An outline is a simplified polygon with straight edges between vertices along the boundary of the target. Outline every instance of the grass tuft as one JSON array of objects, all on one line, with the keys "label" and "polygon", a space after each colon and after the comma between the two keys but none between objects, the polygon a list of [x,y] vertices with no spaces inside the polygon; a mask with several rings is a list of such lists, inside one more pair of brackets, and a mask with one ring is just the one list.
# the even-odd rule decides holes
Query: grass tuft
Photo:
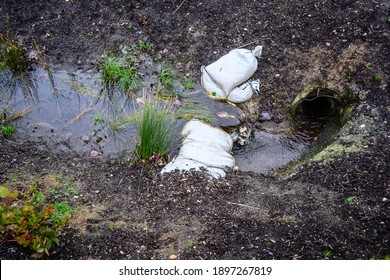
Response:
[{"label": "grass tuft", "polygon": [[1,127],[2,133],[4,137],[4,138],[9,139],[14,134],[16,130],[16,126],[12,125],[2,125]]},{"label": "grass tuft", "polygon": [[138,128],[139,141],[136,149],[137,155],[140,159],[149,160],[155,156],[164,159],[167,157],[169,152],[172,138],[174,118],[175,120],[173,109],[167,103],[163,103],[151,97],[144,97],[145,102],[139,112],[136,113],[135,121]]},{"label": "grass tuft", "polygon": [[140,83],[140,75],[135,65],[134,60],[123,57],[118,58],[112,57],[108,57],[104,62],[102,66],[101,78],[103,82],[103,86],[108,89],[118,88],[126,92],[130,91],[138,87]]},{"label": "grass tuft", "polygon": [[158,86],[157,93],[161,98],[165,98],[169,99],[175,96],[175,95],[172,91],[174,87],[175,75],[174,70],[171,68],[167,66],[161,66],[158,77],[159,78],[159,82]]}]

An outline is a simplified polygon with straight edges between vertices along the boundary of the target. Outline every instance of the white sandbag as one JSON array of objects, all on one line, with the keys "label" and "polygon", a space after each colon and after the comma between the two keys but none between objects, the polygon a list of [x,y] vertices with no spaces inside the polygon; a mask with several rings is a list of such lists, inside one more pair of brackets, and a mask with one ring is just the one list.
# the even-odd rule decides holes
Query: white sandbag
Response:
[{"label": "white sandbag", "polygon": [[235,161],[234,157],[219,146],[215,144],[211,143],[205,146],[205,143],[195,142],[188,143],[184,143],[180,149],[179,154],[184,158],[190,159],[198,162],[208,167],[214,167],[218,168],[225,169],[233,168],[235,165]]},{"label": "white sandbag", "polygon": [[204,143],[206,145],[213,144],[217,144],[228,153],[232,149],[233,145],[233,141],[229,134],[222,130],[218,128],[213,127],[200,121],[196,120],[190,120],[184,127],[181,134],[184,137],[183,144],[187,143],[192,142]]},{"label": "white sandbag", "polygon": [[208,167],[198,162],[188,159],[180,157],[182,156],[177,156],[169,163],[165,166],[161,172],[162,173],[170,172],[176,170],[183,170],[188,171],[193,170],[198,171],[202,169],[206,171],[208,173],[215,178],[219,178],[227,176],[223,169]]},{"label": "white sandbag", "polygon": [[227,95],[218,85],[212,78],[205,69],[205,66],[201,66],[201,85],[204,90],[210,93],[210,97],[224,99],[222,100],[226,100],[227,96]]},{"label": "white sandbag", "polygon": [[253,81],[247,82],[240,85],[240,86],[236,87],[228,94],[227,99],[228,100],[234,103],[241,103],[246,101],[250,99],[253,95],[253,94],[258,92],[260,87],[260,82],[259,80],[255,80]]},{"label": "white sandbag", "polygon": [[234,49],[210,65],[201,68],[202,73],[201,82],[204,89],[210,93],[214,93],[219,97],[223,98],[228,95],[234,88],[242,84],[250,78],[255,72],[258,66],[257,57],[261,57],[262,46],[258,46],[252,51],[245,49]]},{"label": "white sandbag", "polygon": [[224,172],[235,167],[235,159],[230,153],[233,145],[233,141],[229,134],[220,129],[211,126],[198,120],[190,120],[184,127],[181,133],[184,138],[178,155],[169,163],[165,166],[161,172],[163,173],[172,171],[176,169],[183,170],[199,170],[203,168],[211,175],[216,178],[224,177],[227,174]]}]

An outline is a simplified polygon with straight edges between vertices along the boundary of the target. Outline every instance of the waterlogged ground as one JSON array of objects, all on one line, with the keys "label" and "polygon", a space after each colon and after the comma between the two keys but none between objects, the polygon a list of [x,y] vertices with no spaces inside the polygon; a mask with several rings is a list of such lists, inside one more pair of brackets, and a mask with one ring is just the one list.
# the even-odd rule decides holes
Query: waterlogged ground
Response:
[{"label": "waterlogged ground", "polygon": [[[98,72],[94,70],[69,72],[64,70],[48,71],[42,68],[37,68],[26,77],[18,78],[3,72],[3,79],[1,84],[2,92],[0,108],[6,109],[8,114],[15,114],[22,113],[23,117],[17,123],[17,131],[14,138],[36,142],[39,149],[44,150],[48,149],[54,152],[73,153],[87,157],[92,155],[111,159],[128,160],[133,156],[132,152],[137,141],[137,130],[134,123],[126,122],[126,118],[134,116],[145,100],[145,93],[151,86],[144,82],[136,92],[130,95],[118,90],[106,91]],[[240,170],[266,174],[273,170],[286,164],[302,155],[314,140],[308,135],[314,132],[294,127],[292,122],[286,122],[284,131],[276,129],[277,125],[272,121],[268,122],[268,132],[254,128],[253,134],[249,125],[245,123],[245,113],[235,105],[209,98],[197,83],[192,89],[186,89],[177,82],[174,90],[181,93],[180,98],[169,102],[174,110],[181,116],[179,110],[190,106],[194,111],[201,109],[207,112],[208,121],[213,125],[223,128],[232,134],[240,134],[240,129],[247,129],[248,133],[242,135],[235,145],[234,153]],[[176,124],[174,145],[173,150],[177,150],[181,137],[179,132],[184,121],[179,118]],[[152,77],[144,76],[145,80],[153,81]]]},{"label": "waterlogged ground", "polygon": [[[45,72],[37,69],[36,87],[41,93],[25,102],[21,91],[7,98],[15,98],[19,107],[35,109],[19,121],[17,133],[9,140],[0,139],[0,183],[9,182],[11,188],[22,188],[35,183],[47,195],[47,199],[65,201],[78,210],[60,237],[60,245],[48,256],[35,254],[10,242],[4,242],[0,248],[1,259],[302,259],[382,259],[390,255],[389,201],[389,96],[388,91],[389,63],[389,4],[385,1],[297,1],[287,3],[278,1],[187,1],[177,10],[182,1],[14,1],[2,0],[0,4],[0,30],[8,30],[24,43],[27,52],[34,50],[34,42],[40,46],[58,71],[53,71],[56,81],[53,85]],[[207,65],[234,47],[264,45],[264,51],[254,78],[261,80],[261,94],[238,107],[245,113],[244,121],[253,131],[247,148],[237,151],[237,162],[245,169],[267,174],[274,160],[287,162],[299,156],[321,134],[299,133],[289,122],[289,108],[295,97],[313,84],[349,94],[353,106],[346,123],[329,144],[317,146],[310,161],[297,163],[271,176],[242,171],[230,172],[225,179],[213,181],[199,173],[173,174],[160,175],[161,165],[124,164],[116,158],[91,157],[90,150],[108,154],[114,139],[104,130],[94,135],[93,117],[107,109],[102,98],[88,113],[95,98],[82,88],[71,84],[75,82],[96,91],[99,85],[94,83],[94,74],[87,71],[89,66],[96,66],[105,53],[122,53],[124,45],[138,45],[140,41],[152,44],[148,57],[173,64],[181,80],[184,76],[198,82],[200,65]],[[96,143],[97,137],[104,134],[108,137]],[[51,93],[54,87],[58,90],[57,98]],[[70,185],[77,193],[68,194]],[[40,111],[51,118],[41,118]],[[52,188],[62,191],[55,195]],[[57,106],[48,109],[51,102]],[[75,123],[71,121],[81,114]]]}]

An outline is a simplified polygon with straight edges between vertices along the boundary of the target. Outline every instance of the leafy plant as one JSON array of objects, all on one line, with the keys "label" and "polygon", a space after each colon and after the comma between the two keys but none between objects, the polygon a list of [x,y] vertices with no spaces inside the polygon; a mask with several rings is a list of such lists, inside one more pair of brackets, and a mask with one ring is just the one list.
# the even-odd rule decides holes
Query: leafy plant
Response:
[{"label": "leafy plant", "polygon": [[[18,244],[40,253],[44,252],[49,256],[49,251],[52,247],[53,243],[58,245],[61,232],[74,210],[66,204],[50,204],[44,203],[44,195],[40,192],[38,192],[36,186],[31,187],[27,194],[20,193],[16,190],[10,191],[7,185],[0,187],[0,196],[1,200],[0,207],[0,232],[4,239],[17,242]],[[21,196],[21,200],[17,198]]]},{"label": "leafy plant", "polygon": [[95,125],[104,123],[105,120],[104,115],[100,114],[98,114],[93,117],[93,122]]},{"label": "leafy plant", "polygon": [[325,250],[323,253],[323,254],[325,258],[329,258],[333,256],[333,251],[331,250]]},{"label": "leafy plant", "polygon": [[56,181],[62,185],[55,186],[50,192],[50,194],[54,195],[57,197],[69,197],[72,195],[78,195],[78,192],[73,188],[71,183],[67,182],[64,182],[64,179],[62,174],[58,174],[57,176],[56,174]]},{"label": "leafy plant", "polygon": [[154,156],[163,158],[167,156],[170,148],[171,140],[173,129],[174,113],[172,108],[166,103],[157,102],[159,101],[150,97],[145,99],[145,102],[139,112],[136,113],[135,120],[138,130],[139,141],[136,147],[137,156],[141,159],[148,160]]},{"label": "leafy plant", "polygon": [[78,195],[78,192],[72,187],[70,183],[64,183],[61,186],[57,187],[56,187],[49,192],[53,195],[54,195],[58,197],[69,197],[72,195]]},{"label": "leafy plant", "polygon": [[12,125],[9,125],[5,124],[1,126],[2,130],[2,132],[3,136],[7,139],[9,139],[16,130],[16,126]]},{"label": "leafy plant", "polygon": [[21,74],[27,70],[28,63],[23,54],[22,44],[13,39],[0,33],[0,70],[11,70],[17,74]]},{"label": "leafy plant", "polygon": [[194,89],[195,85],[195,83],[191,80],[187,79],[183,79],[181,82],[181,83],[185,89]]},{"label": "leafy plant", "polygon": [[357,197],[355,196],[348,196],[346,199],[348,203],[352,204],[356,204],[357,202]]},{"label": "leafy plant", "polygon": [[139,41],[139,48],[144,51],[147,51],[151,49],[151,44],[147,42],[143,41]]},{"label": "leafy plant", "polygon": [[376,73],[374,77],[375,81],[380,82],[381,82],[382,79],[380,73]]},{"label": "leafy plant", "polygon": [[365,69],[367,70],[371,69],[371,65],[372,67],[371,63],[368,62],[364,64]]},{"label": "leafy plant", "polygon": [[167,97],[169,98],[173,97],[172,91],[175,78],[175,75],[173,69],[169,67],[165,66],[161,66],[158,77],[159,77],[159,85],[157,91],[158,94],[163,97]]},{"label": "leafy plant", "polygon": [[124,91],[129,91],[139,86],[140,80],[140,75],[135,65],[134,60],[124,57],[116,58],[112,57],[108,57],[102,65],[101,78],[103,82],[103,86],[109,89],[116,87]]}]

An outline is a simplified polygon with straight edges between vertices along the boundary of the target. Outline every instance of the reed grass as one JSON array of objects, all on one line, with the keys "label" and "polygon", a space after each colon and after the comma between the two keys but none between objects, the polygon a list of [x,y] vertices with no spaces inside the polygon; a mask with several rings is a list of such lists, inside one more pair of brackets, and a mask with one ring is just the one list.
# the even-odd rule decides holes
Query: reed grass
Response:
[{"label": "reed grass", "polygon": [[136,124],[138,128],[138,133],[139,139],[136,148],[137,156],[141,159],[148,160],[155,156],[162,158],[166,158],[169,152],[172,139],[173,127],[175,116],[172,108],[168,103],[159,101],[151,97],[145,97],[145,101],[141,109],[136,113],[135,118]]}]

